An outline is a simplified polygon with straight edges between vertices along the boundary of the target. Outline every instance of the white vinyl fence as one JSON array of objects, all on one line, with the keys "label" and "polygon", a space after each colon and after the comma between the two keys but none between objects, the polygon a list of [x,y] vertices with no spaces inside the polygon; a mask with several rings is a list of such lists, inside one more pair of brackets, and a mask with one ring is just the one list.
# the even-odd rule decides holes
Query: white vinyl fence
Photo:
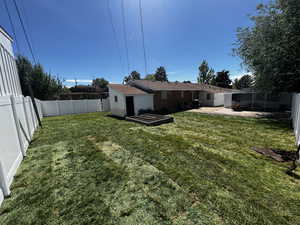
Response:
[{"label": "white vinyl fence", "polygon": [[[30,97],[7,95],[9,96],[0,96],[0,205],[3,200],[4,196],[8,196],[10,193],[10,186],[17,169],[26,153],[27,149],[32,138],[34,132],[38,126],[38,121],[34,111],[33,105],[31,101]],[[38,111],[41,112],[40,101],[36,100]]]},{"label": "white vinyl fence", "polygon": [[294,131],[296,138],[296,144],[299,145],[300,145],[300,94],[295,94],[293,95],[292,106],[292,115],[291,113],[293,125]]},{"label": "white vinyl fence", "polygon": [[71,114],[77,114],[95,112],[105,112],[110,110],[109,100],[108,98],[106,99],[96,99],[74,100],[68,100],[46,101],[41,101],[42,114],[46,117],[49,116],[57,116]]}]

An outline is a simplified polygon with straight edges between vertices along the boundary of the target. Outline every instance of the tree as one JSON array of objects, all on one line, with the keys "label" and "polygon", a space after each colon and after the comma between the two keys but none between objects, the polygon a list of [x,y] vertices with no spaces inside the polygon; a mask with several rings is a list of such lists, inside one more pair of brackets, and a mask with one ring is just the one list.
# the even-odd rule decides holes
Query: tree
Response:
[{"label": "tree", "polygon": [[17,56],[16,62],[20,79],[21,89],[22,87],[22,92],[24,96],[29,96],[30,94],[28,87],[29,82],[30,83],[34,94],[34,97],[43,100],[57,99],[60,94],[67,92],[67,89],[59,78],[53,76],[49,73],[44,72],[42,65],[38,64],[33,66],[27,58],[22,56]]},{"label": "tree", "polygon": [[273,92],[287,91],[288,92],[300,92],[300,4],[300,0],[275,0],[266,5],[261,4],[257,8],[257,15],[250,17],[255,26],[251,27],[239,28],[237,32],[237,47],[233,50],[235,55],[239,56],[243,61],[243,63],[254,75],[256,87],[263,90]]},{"label": "tree", "polygon": [[102,78],[97,78],[92,81],[92,86],[96,88],[97,89],[101,89],[106,90],[108,89],[107,86],[109,83],[106,79]]},{"label": "tree", "polygon": [[230,77],[229,71],[227,71],[223,70],[223,71],[217,73],[217,75],[214,80],[213,82],[214,84],[215,85],[219,87],[226,88],[231,88],[231,82],[232,82],[229,77]]},{"label": "tree", "polygon": [[145,76],[144,80],[156,81],[155,80],[155,75],[153,74],[149,74]]},{"label": "tree", "polygon": [[125,76],[123,80],[123,83],[128,83],[130,81],[136,80],[140,80],[141,78],[140,72],[139,74],[137,71],[132,71],[130,75],[129,76]]},{"label": "tree", "polygon": [[215,77],[214,72],[215,71],[211,68],[209,68],[208,63],[206,60],[203,60],[203,61],[199,67],[199,75],[197,79],[198,81],[198,83],[211,84],[212,79]]},{"label": "tree", "polygon": [[168,80],[165,68],[161,66],[162,67],[157,68],[157,69],[154,75],[156,81],[160,81],[165,82],[163,81],[168,81]]},{"label": "tree", "polygon": [[248,88],[253,87],[253,79],[251,75],[243,75],[240,79],[236,78],[233,83],[233,88],[238,89]]}]

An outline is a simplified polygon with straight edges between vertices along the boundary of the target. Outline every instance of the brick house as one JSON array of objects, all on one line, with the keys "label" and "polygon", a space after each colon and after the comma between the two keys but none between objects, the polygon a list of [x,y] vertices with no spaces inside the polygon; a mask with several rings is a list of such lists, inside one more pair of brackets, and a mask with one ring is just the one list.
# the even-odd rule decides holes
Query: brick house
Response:
[{"label": "brick house", "polygon": [[[211,85],[190,83],[172,82],[165,82],[141,80],[130,81],[128,85],[109,85],[109,90],[111,106],[112,114],[115,114],[114,106],[118,107],[118,113],[121,107],[124,113],[121,115],[126,117],[128,109],[126,109],[126,102],[132,95],[133,101],[132,99],[129,104],[134,104],[131,107],[135,109],[135,116],[141,110],[145,110],[150,109],[156,111],[164,111],[166,112],[182,110],[183,109],[201,106],[220,106],[224,105],[224,93],[233,93],[232,89],[219,88]],[[114,101],[114,97],[110,95],[116,95],[116,93],[121,94],[123,100],[119,103]],[[135,106],[137,105],[141,105],[141,101],[143,102],[143,108]],[[137,92],[139,93],[139,97],[133,97],[137,96]],[[142,100],[141,94],[144,100]]]}]

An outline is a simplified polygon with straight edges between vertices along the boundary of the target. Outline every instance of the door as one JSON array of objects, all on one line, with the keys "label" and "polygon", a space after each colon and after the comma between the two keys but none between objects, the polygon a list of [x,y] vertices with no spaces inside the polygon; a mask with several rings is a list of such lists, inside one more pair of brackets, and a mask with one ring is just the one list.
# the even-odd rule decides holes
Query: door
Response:
[{"label": "door", "polygon": [[132,96],[126,96],[126,110],[127,116],[133,116],[135,115],[134,110],[134,97]]}]

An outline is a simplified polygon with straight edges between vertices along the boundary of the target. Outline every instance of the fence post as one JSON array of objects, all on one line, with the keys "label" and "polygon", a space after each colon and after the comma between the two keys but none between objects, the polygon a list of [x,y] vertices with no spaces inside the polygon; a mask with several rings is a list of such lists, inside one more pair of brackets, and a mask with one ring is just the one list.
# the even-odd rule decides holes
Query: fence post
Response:
[{"label": "fence post", "polygon": [[57,113],[58,117],[60,114],[60,110],[58,101],[56,100]]},{"label": "fence post", "polygon": [[11,192],[5,176],[4,171],[1,160],[0,161],[0,186],[3,191],[4,196],[10,196],[10,194]]},{"label": "fence post", "polygon": [[72,99],[69,101],[71,101],[72,109],[72,114],[75,114],[74,103]]},{"label": "fence post", "polygon": [[17,116],[16,103],[14,97],[11,95],[10,94],[11,105],[13,113],[13,115],[14,119],[17,132],[18,139],[20,148],[23,156],[24,156],[25,158],[26,154],[22,140],[21,132],[20,127],[18,115]]},{"label": "fence post", "polygon": [[22,97],[23,101],[23,108],[25,116],[27,126],[28,132],[29,135],[28,135],[31,140],[32,138],[32,137],[30,129],[29,120],[28,113],[26,107],[26,99],[23,95]]}]

